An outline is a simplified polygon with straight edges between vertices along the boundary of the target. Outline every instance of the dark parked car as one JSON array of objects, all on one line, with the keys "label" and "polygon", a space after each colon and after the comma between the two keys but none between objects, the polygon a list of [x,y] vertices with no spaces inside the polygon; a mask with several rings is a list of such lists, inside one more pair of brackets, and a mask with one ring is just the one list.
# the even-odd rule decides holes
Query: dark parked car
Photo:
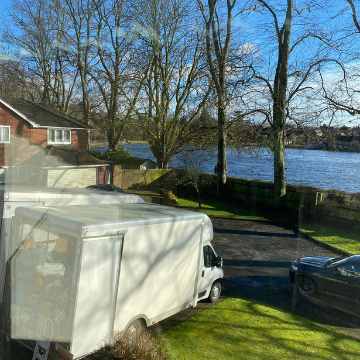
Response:
[{"label": "dark parked car", "polygon": [[360,301],[360,254],[344,257],[310,256],[295,259],[291,265],[289,274],[291,282],[295,284],[299,293],[312,296],[315,292],[328,294],[334,296],[351,300]]},{"label": "dark parked car", "polygon": [[119,187],[113,185],[107,184],[101,184],[99,185],[93,185],[87,186],[87,188],[91,188],[96,189],[108,191],[114,191],[124,193],[124,191]]}]

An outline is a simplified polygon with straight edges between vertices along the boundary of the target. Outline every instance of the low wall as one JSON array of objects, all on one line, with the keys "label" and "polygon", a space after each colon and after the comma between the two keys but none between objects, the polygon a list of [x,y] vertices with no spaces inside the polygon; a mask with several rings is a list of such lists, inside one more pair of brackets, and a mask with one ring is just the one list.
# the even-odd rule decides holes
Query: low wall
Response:
[{"label": "low wall", "polygon": [[[351,222],[360,222],[360,207],[349,206],[341,205],[337,203],[326,201],[333,191],[328,191],[323,189],[312,187],[291,185],[287,185],[287,189],[285,199],[285,208],[294,213],[298,213],[299,219],[305,219],[310,217],[314,217],[331,220]],[[226,194],[228,199],[255,207],[267,207],[271,208],[273,205],[273,183],[259,180],[250,180],[228,177],[226,185]],[[344,199],[354,195],[342,192],[338,192],[337,198]]]},{"label": "low wall", "polygon": [[[318,188],[305,186],[287,185],[287,190],[285,198],[285,206],[287,210],[298,216],[301,221],[316,217],[321,219],[355,223],[360,223],[360,207],[342,205],[335,202],[330,203],[327,200],[332,192]],[[228,177],[226,185],[226,197],[228,201],[234,202],[241,206],[249,206],[253,208],[272,208],[273,204],[273,183],[259,180],[250,180],[238,178]],[[171,178],[166,185],[166,176],[170,170],[164,170],[160,169],[152,170],[143,170],[121,169],[120,165],[113,165],[111,168],[113,172],[113,184],[122,188],[127,189],[132,187],[137,184],[142,187],[150,186],[158,191],[162,187],[169,189],[171,182]],[[340,200],[353,195],[341,192],[337,192],[337,196]],[[209,178],[216,176],[208,174]],[[205,190],[202,195],[206,197]]]},{"label": "low wall", "polygon": [[155,185],[156,182],[161,178],[168,173],[169,170],[160,169],[144,170],[122,169],[120,165],[114,165],[110,167],[113,172],[113,185],[126,189],[130,188],[133,186],[138,184],[142,186],[146,186],[151,184]]}]

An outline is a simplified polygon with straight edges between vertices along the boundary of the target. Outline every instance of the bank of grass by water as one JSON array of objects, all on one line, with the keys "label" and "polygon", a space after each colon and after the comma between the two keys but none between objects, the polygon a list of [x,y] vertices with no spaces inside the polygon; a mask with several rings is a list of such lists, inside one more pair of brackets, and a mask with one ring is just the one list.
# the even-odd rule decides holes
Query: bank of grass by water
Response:
[{"label": "bank of grass by water", "polygon": [[360,351],[360,343],[341,334],[293,314],[253,301],[235,298],[229,298],[163,333],[161,337],[163,347],[171,359],[199,360],[203,359],[242,360],[263,360],[295,359],[299,360],[320,359],[353,359],[358,358]]},{"label": "bank of grass by water", "polygon": [[218,217],[222,217],[238,219],[251,220],[256,220],[267,221],[274,220],[269,216],[264,216],[253,212],[247,209],[243,209],[233,205],[226,204],[216,200],[209,200],[207,199],[202,202],[202,206],[200,209],[198,206],[198,202],[193,199],[188,199],[178,198],[178,206],[181,208],[194,211],[202,212],[209,216]]},{"label": "bank of grass by water", "polygon": [[[198,209],[198,202],[194,199],[190,199],[178,198],[178,204],[180,208],[206,213],[208,216],[259,221],[268,221],[277,222],[284,221],[284,217],[279,218],[274,214],[260,214],[250,210],[231,205],[215,200],[203,200],[202,208]],[[345,230],[341,228],[314,224],[294,224],[300,231],[320,242],[351,254],[360,254],[360,238],[357,231]],[[128,192],[136,193],[144,198],[145,201],[150,202],[160,202],[160,194],[147,191],[137,191],[129,190]]]},{"label": "bank of grass by water", "polygon": [[360,240],[359,233],[354,230],[345,230],[340,228],[326,227],[324,225],[310,224],[299,224],[299,230],[318,241],[319,241],[325,244],[346,252],[350,254],[360,254]]},{"label": "bank of grass by water", "polygon": [[[358,232],[351,230],[346,230],[336,227],[313,224],[298,224],[300,225],[295,225],[300,231],[318,241],[350,254],[360,254],[360,238]],[[209,216],[220,217],[224,217],[237,219],[265,221],[279,222],[281,220],[273,214],[263,215],[258,214],[246,209],[242,209],[238,207],[220,202],[215,200],[205,200],[200,210],[198,207],[198,203],[193,200],[183,199],[179,198],[179,207],[191,210],[203,212]]]}]

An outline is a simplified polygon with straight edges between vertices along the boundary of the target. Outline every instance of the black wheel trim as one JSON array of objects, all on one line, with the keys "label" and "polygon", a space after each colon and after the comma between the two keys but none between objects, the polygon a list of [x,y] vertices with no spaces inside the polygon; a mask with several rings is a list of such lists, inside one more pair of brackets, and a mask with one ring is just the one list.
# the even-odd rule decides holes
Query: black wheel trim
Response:
[{"label": "black wheel trim", "polygon": [[299,292],[305,295],[311,295],[315,293],[316,286],[314,281],[311,278],[307,277],[302,277],[299,279],[298,286]]}]

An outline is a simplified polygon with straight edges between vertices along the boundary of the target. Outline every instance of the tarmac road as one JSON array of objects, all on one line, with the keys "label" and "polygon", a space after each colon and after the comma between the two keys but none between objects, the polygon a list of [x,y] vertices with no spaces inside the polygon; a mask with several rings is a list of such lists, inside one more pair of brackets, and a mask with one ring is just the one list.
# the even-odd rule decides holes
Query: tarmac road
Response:
[{"label": "tarmac road", "polygon": [[212,243],[217,253],[224,258],[224,273],[227,278],[248,277],[269,287],[288,290],[292,289],[291,283],[289,282],[288,273],[291,261],[300,256],[311,255],[315,254],[319,255],[338,256],[335,252],[326,249],[310,241],[300,237],[291,229],[269,223],[261,222],[213,218],[214,232],[214,238]]},{"label": "tarmac road", "polygon": [[263,302],[297,314],[319,323],[335,327],[360,341],[360,308],[358,303],[348,302],[323,295],[316,295],[312,297],[301,296],[295,292],[288,276],[291,261],[300,256],[317,255],[337,256],[341,254],[327,249],[316,243],[298,236],[292,229],[277,225],[261,222],[214,218],[213,222],[214,228],[214,239],[212,243],[217,253],[223,257],[225,278],[223,284],[223,296],[238,296]]}]

